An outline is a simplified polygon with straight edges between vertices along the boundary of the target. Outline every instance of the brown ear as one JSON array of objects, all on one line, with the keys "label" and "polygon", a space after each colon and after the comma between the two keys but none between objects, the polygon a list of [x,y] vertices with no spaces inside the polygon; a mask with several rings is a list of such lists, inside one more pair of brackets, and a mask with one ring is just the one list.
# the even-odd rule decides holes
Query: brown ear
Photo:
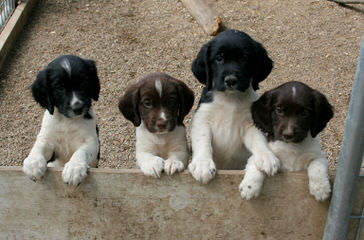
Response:
[{"label": "brown ear", "polygon": [[133,123],[136,127],[140,125],[141,124],[141,120],[138,108],[140,99],[139,94],[139,88],[136,83],[127,89],[125,93],[121,98],[118,106],[120,111],[126,119],[127,119]]},{"label": "brown ear", "polygon": [[194,92],[183,82],[179,80],[177,80],[178,84],[178,90],[180,102],[179,113],[179,123],[183,124],[182,123],[186,115],[188,114],[192,107],[194,102]]},{"label": "brown ear", "polygon": [[268,91],[263,94],[259,99],[252,104],[251,109],[252,117],[255,125],[264,132],[268,134],[268,136],[273,136],[274,134],[273,130],[272,117],[273,106],[274,96],[273,91]]},{"label": "brown ear", "polygon": [[311,125],[311,133],[312,137],[316,137],[318,133],[322,131],[326,126],[328,122],[333,116],[333,108],[330,104],[327,99],[323,94],[316,90],[313,91],[315,97],[314,102],[314,117],[313,121]]}]

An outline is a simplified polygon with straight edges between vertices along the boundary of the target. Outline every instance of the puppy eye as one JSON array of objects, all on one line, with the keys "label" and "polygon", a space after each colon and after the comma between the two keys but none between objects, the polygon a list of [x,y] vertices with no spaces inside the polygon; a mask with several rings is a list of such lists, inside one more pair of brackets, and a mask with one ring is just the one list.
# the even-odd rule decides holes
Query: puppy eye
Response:
[{"label": "puppy eye", "polygon": [[224,60],[223,55],[224,54],[219,54],[215,57],[215,61],[218,63],[223,63]]},{"label": "puppy eye", "polygon": [[282,107],[277,107],[275,110],[276,114],[281,116],[284,115],[284,109],[280,108]]},{"label": "puppy eye", "polygon": [[143,103],[144,107],[149,108],[153,107],[152,106],[152,102],[149,100],[145,100]]}]

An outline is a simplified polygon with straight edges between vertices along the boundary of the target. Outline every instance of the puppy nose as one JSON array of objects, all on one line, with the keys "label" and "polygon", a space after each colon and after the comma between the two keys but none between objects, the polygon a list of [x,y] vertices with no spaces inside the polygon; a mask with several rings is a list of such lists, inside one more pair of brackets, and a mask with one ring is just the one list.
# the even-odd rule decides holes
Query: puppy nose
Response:
[{"label": "puppy nose", "polygon": [[162,119],[158,119],[156,123],[157,128],[160,129],[165,129],[167,126],[167,121]]},{"label": "puppy nose", "polygon": [[224,83],[225,81],[226,86],[231,87],[233,87],[235,84],[236,86],[237,80],[236,76],[232,75],[229,75],[224,78]]},{"label": "puppy nose", "polygon": [[294,129],[292,128],[286,128],[282,133],[282,134],[284,138],[284,139],[289,140],[291,140],[294,136]]}]

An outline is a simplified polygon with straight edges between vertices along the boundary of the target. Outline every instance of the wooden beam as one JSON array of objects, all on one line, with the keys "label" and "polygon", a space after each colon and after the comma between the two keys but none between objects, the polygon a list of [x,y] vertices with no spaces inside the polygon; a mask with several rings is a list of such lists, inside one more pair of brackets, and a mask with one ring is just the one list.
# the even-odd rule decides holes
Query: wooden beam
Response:
[{"label": "wooden beam", "polygon": [[181,0],[184,5],[188,10],[191,14],[202,27],[205,32],[206,33],[211,36],[215,36],[218,33],[222,20],[208,4],[203,0]]},{"label": "wooden beam", "polygon": [[6,59],[6,58],[10,51],[17,37],[22,30],[27,21],[30,14],[37,1],[38,0],[26,0],[28,1],[23,1],[17,6],[9,20],[4,28],[0,34],[0,72]]}]

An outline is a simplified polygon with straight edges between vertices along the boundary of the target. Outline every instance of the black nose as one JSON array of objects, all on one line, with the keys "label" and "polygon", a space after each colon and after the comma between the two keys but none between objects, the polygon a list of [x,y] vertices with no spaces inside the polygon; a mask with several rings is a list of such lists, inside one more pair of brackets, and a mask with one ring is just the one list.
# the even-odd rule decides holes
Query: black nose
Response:
[{"label": "black nose", "polygon": [[231,88],[232,87],[237,84],[237,80],[236,76],[232,75],[229,75],[224,78],[225,85]]},{"label": "black nose", "polygon": [[283,138],[286,140],[292,140],[294,138],[295,134],[295,129],[291,127],[289,127],[285,129],[284,130],[282,133]]}]

